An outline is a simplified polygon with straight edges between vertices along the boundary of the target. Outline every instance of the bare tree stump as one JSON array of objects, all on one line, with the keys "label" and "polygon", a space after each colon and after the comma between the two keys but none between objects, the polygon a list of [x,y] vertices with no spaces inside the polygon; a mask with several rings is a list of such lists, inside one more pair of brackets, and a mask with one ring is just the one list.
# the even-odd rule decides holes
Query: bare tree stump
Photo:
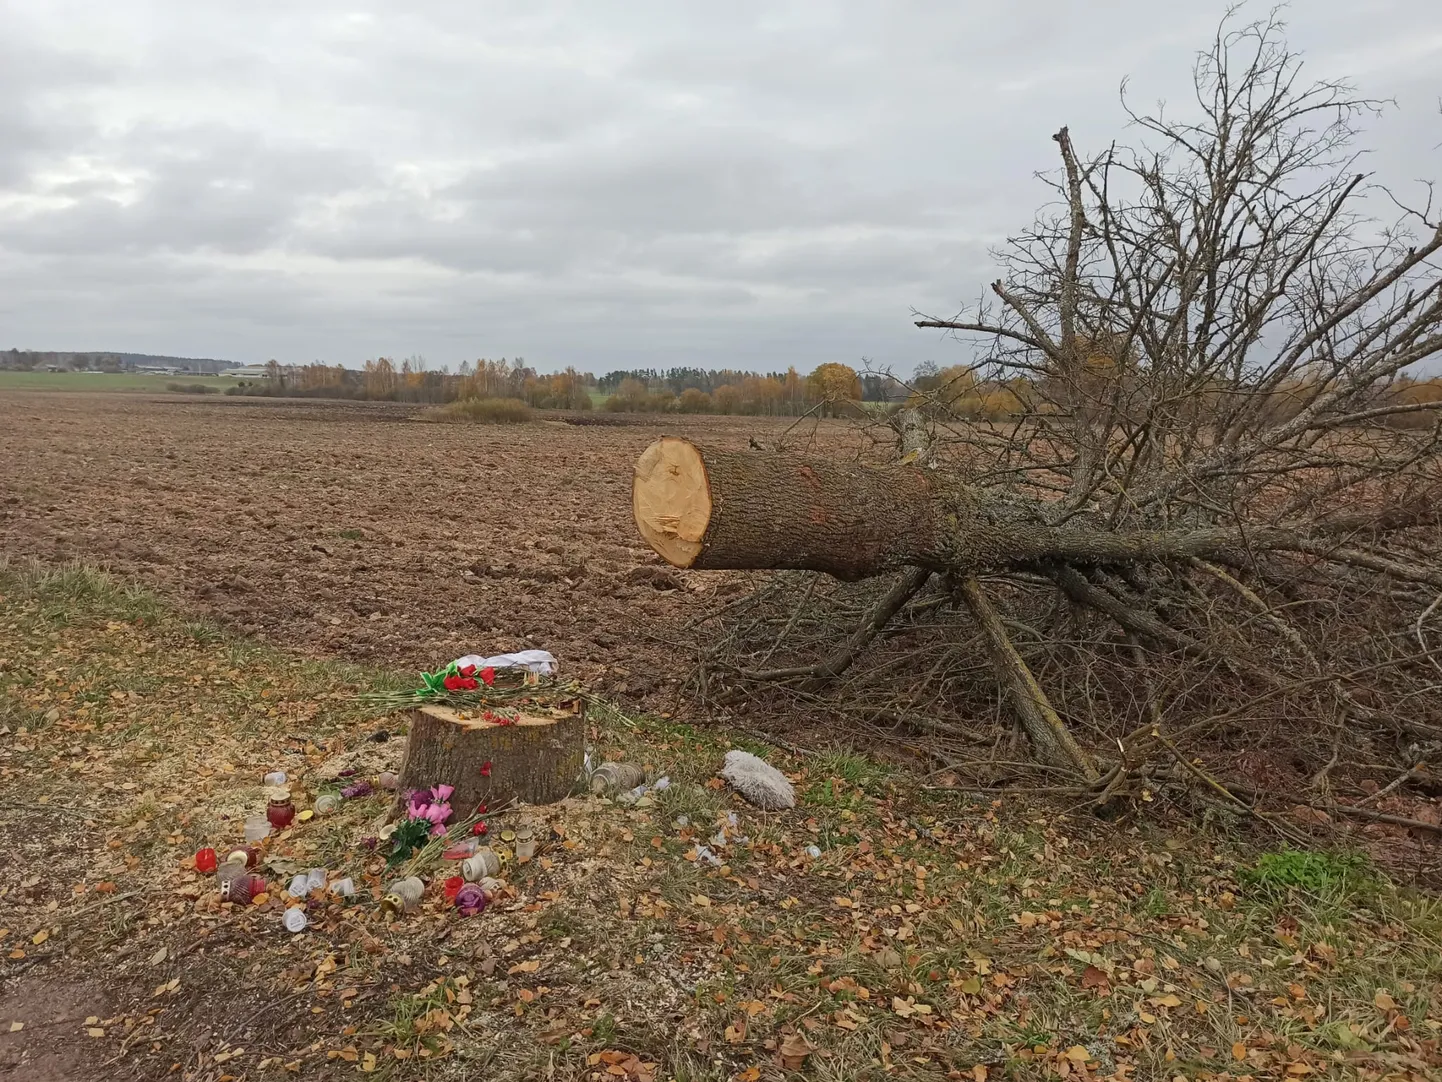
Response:
[{"label": "bare tree stump", "polygon": [[569,795],[584,766],[584,704],[577,701],[572,709],[551,714],[522,712],[514,724],[503,724],[465,716],[447,707],[428,705],[410,711],[410,730],[400,774],[400,793],[445,784],[454,788],[450,801],[458,818],[472,814],[481,802],[494,809],[511,800],[531,804],[553,804]]}]

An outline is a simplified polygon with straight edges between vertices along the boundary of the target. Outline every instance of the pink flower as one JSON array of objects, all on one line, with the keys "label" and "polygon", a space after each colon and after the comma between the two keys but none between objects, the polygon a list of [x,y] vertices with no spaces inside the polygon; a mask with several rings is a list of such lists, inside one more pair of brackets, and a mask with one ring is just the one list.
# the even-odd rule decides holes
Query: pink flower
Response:
[{"label": "pink flower", "polygon": [[[420,803],[413,800],[408,804],[408,814],[411,819],[425,821],[432,824],[430,833],[434,836],[443,835],[446,831],[444,823],[452,814],[452,807],[446,802]],[[443,786],[439,787],[449,791],[451,787]]]},{"label": "pink flower", "polygon": [[439,836],[444,836],[447,832],[447,828],[444,824],[438,823],[433,825],[430,831],[430,835],[434,837]]},{"label": "pink flower", "polygon": [[434,800],[438,802],[444,802],[451,796],[454,791],[454,787],[449,785],[441,784],[431,788],[431,793]]}]

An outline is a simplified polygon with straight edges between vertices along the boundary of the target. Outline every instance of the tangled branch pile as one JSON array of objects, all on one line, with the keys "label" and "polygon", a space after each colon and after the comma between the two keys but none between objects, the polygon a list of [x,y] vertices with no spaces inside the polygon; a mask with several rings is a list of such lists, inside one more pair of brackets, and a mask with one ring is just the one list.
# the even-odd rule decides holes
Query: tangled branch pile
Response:
[{"label": "tangled branch pile", "polygon": [[[1223,786],[1197,755],[1264,788],[1302,779],[1328,807],[1337,778],[1412,768],[1442,746],[1442,507],[1441,402],[1400,395],[1410,369],[1442,353],[1442,218],[1429,201],[1414,207],[1357,171],[1356,125],[1380,107],[1335,81],[1306,85],[1275,21],[1222,29],[1196,66],[1194,119],[1130,112],[1147,145],[1084,157],[1061,129],[1055,204],[997,254],[1004,273],[974,312],[917,326],[944,329],[974,349],[974,360],[893,419],[901,460],[879,464],[719,451],[669,439],[652,447],[637,466],[636,521],[656,550],[679,567],[785,569],[831,576],[782,575],[700,625],[694,691],[704,699],[756,696],[866,723],[904,742],[925,730],[931,756],[994,781],[1020,769],[1020,733],[1029,741],[1030,762],[1097,800],[1185,778],[1219,801],[1238,803],[1246,789]],[[951,410],[960,390],[1005,388],[1020,406],[1007,422],[965,421]],[[1000,685],[1007,711],[999,726],[984,724]]]}]

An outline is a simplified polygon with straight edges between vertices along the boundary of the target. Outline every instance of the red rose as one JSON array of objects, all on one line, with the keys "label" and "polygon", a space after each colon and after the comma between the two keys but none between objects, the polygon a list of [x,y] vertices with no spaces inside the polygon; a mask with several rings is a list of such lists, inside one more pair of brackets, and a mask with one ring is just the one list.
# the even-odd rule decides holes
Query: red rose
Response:
[{"label": "red rose", "polygon": [[463,677],[470,677],[474,675],[476,671],[476,667],[473,665],[467,665],[459,667],[459,675]]},{"label": "red rose", "polygon": [[447,675],[443,681],[443,686],[450,691],[455,691],[460,689],[461,685],[461,678],[454,675]]},{"label": "red rose", "polygon": [[459,680],[459,686],[462,690],[473,691],[478,689],[478,683],[474,678],[464,677]]},{"label": "red rose", "polygon": [[480,671],[479,675],[481,680],[488,686],[494,685],[495,676],[495,668],[488,667]]},{"label": "red rose", "polygon": [[477,836],[484,835],[488,832],[488,824],[482,821],[474,824],[472,828],[472,833]]},{"label": "red rose", "polygon": [[484,777],[489,777],[491,774],[492,765],[491,761],[486,761],[480,768],[479,773]]},{"label": "red rose", "polygon": [[488,805],[485,803],[480,803],[477,808],[477,814],[482,815],[486,814],[488,810]]}]

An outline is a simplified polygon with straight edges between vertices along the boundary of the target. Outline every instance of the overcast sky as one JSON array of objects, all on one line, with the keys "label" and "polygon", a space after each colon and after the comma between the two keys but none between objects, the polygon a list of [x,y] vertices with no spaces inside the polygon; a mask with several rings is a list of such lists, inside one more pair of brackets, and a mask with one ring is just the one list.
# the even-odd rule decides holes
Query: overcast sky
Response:
[{"label": "overcast sky", "polygon": [[[910,308],[949,315],[994,275],[986,248],[1025,223],[1045,193],[1032,174],[1054,166],[1052,132],[1065,123],[1083,149],[1125,136],[1116,87],[1128,75],[1137,100],[1184,99],[1194,52],[1206,43],[1224,6],[1209,0],[838,2],[623,0],[354,3],[0,0],[0,348],[104,349],[237,359],[358,363],[370,356],[422,354],[435,364],[518,354],[542,368],[698,365],[766,369],[869,358],[907,370],[922,359],[955,360],[960,347],[910,325]],[[1292,44],[1306,52],[1312,76],[1347,76],[1399,106],[1368,133],[1372,169],[1393,182],[1442,176],[1442,4],[1435,0],[1298,0],[1287,13]]]}]

